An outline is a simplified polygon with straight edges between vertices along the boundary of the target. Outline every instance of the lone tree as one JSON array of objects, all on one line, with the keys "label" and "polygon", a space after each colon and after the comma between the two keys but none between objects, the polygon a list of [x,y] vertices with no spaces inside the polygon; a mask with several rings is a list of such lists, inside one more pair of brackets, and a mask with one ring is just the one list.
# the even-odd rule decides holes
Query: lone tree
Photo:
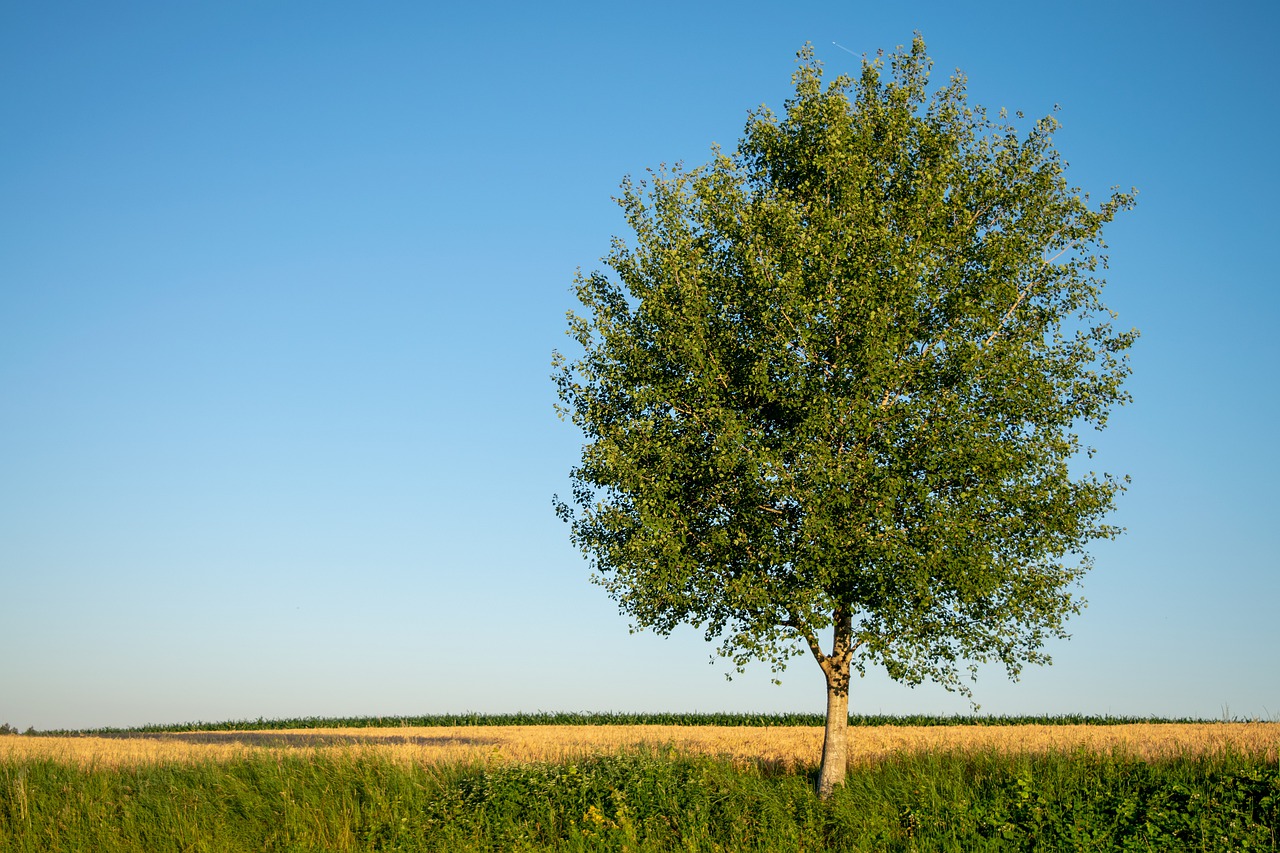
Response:
[{"label": "lone tree", "polygon": [[840,76],[824,88],[820,63],[804,48],[783,117],[763,108],[751,114],[737,149],[693,170],[663,169],[642,182],[624,181],[620,200],[635,246],[616,239],[605,261],[615,274],[579,274],[575,287],[586,314],[569,314],[569,333],[582,348],[579,357],[553,356],[561,407],[586,436],[580,464],[572,469],[573,500],[556,504],[601,583],[636,626],[667,634],[682,622],[700,626],[739,670],[756,658],[779,670],[795,655],[810,651],[827,678],[827,710],[819,793],[825,797],[844,779],[851,670],[882,664],[892,678],[913,685],[928,679],[970,696],[959,666],[999,660],[1014,679],[1025,663],[1049,663],[1042,646],[1083,603],[1071,592],[1090,565],[1086,544],[1121,532],[1103,521],[1123,483],[1108,474],[1074,475],[1068,464],[1082,447],[1076,429],[1104,426],[1111,407],[1129,399],[1121,388],[1136,331],[1114,331],[1101,297],[1102,226],[1134,199],[1119,191],[1097,206],[1068,183],[1052,140],[1056,119],[1042,117],[1024,132],[968,103],[962,75],[929,94],[930,60],[918,35],[910,49],[865,62],[857,79]]}]

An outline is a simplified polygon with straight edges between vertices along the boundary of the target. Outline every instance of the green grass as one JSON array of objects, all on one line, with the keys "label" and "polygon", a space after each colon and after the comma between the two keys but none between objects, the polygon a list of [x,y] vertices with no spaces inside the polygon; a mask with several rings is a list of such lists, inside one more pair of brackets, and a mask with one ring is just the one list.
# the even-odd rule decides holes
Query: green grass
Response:
[{"label": "green grass", "polygon": [[1237,754],[1150,762],[1087,754],[1038,756],[911,755],[851,772],[848,782],[825,804],[814,797],[812,774],[778,772],[763,766],[740,768],[712,759],[643,751],[566,763],[412,766],[368,754],[344,753],[322,758],[259,756],[231,762],[83,768],[48,760],[0,761],[0,851],[432,851],[607,850],[664,851],[1276,850],[1280,825],[1280,766]]},{"label": "green grass", "polygon": [[[699,726],[823,726],[825,719],[822,714],[800,713],[753,714],[745,713],[618,713],[537,712],[533,713],[492,714],[469,713],[436,715],[338,718],[316,717],[268,720],[264,719],[215,722],[190,722],[174,724],[151,724],[126,728],[33,731],[27,734],[55,736],[204,731],[239,731],[329,728],[372,728],[406,726],[422,727],[570,725],[676,725]],[[852,726],[938,726],[971,725],[1011,726],[1018,725],[1122,725],[1138,723],[1199,723],[1212,721],[1189,718],[1170,718],[1072,715],[1045,716],[925,715],[851,715],[849,721]]]}]

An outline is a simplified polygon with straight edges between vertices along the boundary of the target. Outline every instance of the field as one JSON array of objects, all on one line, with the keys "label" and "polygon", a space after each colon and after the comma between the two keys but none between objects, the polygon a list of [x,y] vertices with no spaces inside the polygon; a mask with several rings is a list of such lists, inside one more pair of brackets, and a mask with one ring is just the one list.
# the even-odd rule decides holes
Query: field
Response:
[{"label": "field", "polygon": [[0,851],[471,850],[1278,850],[1280,826],[1280,725],[1276,723],[1184,723],[968,725],[870,725],[851,728],[850,780],[826,803],[811,794],[822,729],[804,725],[443,725],[383,727],[315,724],[213,730],[100,732],[86,735],[0,737]]},{"label": "field", "polygon": [[[801,726],[553,725],[522,726],[488,725],[368,728],[328,727],[239,731],[127,732],[86,736],[0,737],[0,761],[47,759],[94,766],[166,762],[233,761],[256,753],[318,755],[377,753],[380,757],[403,763],[435,764],[448,763],[556,762],[643,748],[723,759],[739,766],[758,765],[799,772],[813,765],[821,750],[822,728]],[[1112,726],[1059,724],[924,726],[873,726],[850,729],[850,765],[872,764],[906,754],[973,753],[1089,753],[1117,754],[1146,760],[1236,752],[1275,763],[1280,742],[1280,723],[1138,723]]]}]

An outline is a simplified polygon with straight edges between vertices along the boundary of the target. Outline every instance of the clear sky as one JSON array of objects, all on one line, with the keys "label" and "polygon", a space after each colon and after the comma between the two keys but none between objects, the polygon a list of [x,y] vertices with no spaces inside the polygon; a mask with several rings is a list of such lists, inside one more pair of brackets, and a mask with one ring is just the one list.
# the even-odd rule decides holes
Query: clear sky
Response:
[{"label": "clear sky", "polygon": [[[1097,566],[1082,586],[1090,606],[1051,649],[1056,662],[1011,684],[995,669],[975,685],[982,712],[1280,718],[1280,465],[1277,461],[1277,115],[1273,42],[1280,16],[1273,2],[890,3],[886,1],[654,3],[6,3],[0,6],[0,722],[46,728],[305,716],[580,710],[822,711],[825,695],[817,665],[799,658],[776,687],[763,666],[729,682],[698,631],[632,636],[552,512],[551,494],[566,491],[581,436],[554,416],[549,353],[562,346],[575,268],[592,269],[625,225],[611,198],[624,175],[676,160],[703,163],[713,142],[732,148],[752,107],[783,107],[797,50],[809,40],[830,72],[857,71],[858,56],[924,35],[939,79],[962,67],[974,102],[1039,115],[1061,104],[1059,142],[1073,183],[1097,192],[1136,185],[1140,204],[1112,225],[1108,304],[1143,334],[1133,354],[1132,403],[1098,439],[1100,468],[1134,477],[1115,517],[1128,536],[1096,547]],[[930,686],[907,690],[877,672],[854,684],[855,713],[967,713],[966,700]]]}]

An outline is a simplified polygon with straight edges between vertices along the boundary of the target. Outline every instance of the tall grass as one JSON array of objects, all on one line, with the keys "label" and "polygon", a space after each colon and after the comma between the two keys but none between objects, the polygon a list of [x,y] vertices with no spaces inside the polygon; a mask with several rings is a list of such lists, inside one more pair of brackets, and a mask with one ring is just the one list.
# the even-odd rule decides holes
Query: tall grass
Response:
[{"label": "tall grass", "polygon": [[0,851],[199,851],[674,850],[794,851],[1023,850],[1276,850],[1280,821],[1280,767],[1261,758],[1230,753],[1147,762],[1111,754],[907,754],[866,767],[852,768],[847,782],[828,803],[814,798],[812,772],[784,772],[765,764],[745,766],[672,752],[637,751],[564,762],[420,765],[392,761],[368,752],[349,751],[310,757],[251,755],[239,761],[81,767],[48,759],[0,761]]}]

